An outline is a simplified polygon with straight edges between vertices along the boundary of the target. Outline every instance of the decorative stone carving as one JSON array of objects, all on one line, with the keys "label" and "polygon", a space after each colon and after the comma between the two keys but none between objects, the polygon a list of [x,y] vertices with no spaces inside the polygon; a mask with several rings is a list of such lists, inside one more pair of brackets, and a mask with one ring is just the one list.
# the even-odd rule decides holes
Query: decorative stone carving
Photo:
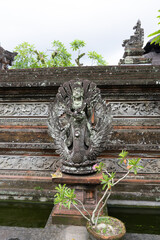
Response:
[{"label": "decorative stone carving", "polygon": [[13,52],[13,53],[3,49],[4,48],[0,47],[0,70],[6,70],[8,69],[8,65],[10,65],[11,67],[13,60],[14,62],[14,57],[18,54],[17,52]]},{"label": "decorative stone carving", "polygon": [[0,148],[7,149],[5,148],[16,149],[18,148],[19,149],[55,149],[54,143],[0,143]]},{"label": "decorative stone carving", "polygon": [[122,103],[124,102],[116,103],[111,103],[112,112],[114,116],[160,116],[160,104],[157,100],[157,102],[146,102],[142,103],[138,102],[130,103]]},{"label": "decorative stone carving", "polygon": [[[160,116],[160,104],[157,100],[157,102],[146,101],[148,102],[117,102],[119,103],[115,102],[109,103],[111,104],[112,114],[114,116]],[[35,117],[42,116],[47,118],[48,116],[48,112],[49,104],[47,103],[0,103],[0,116],[3,117],[13,117],[17,116],[28,117],[30,116]],[[25,121],[31,121],[27,117]],[[14,120],[10,119],[12,120],[6,120],[11,122]],[[20,122],[20,119],[15,120]]]},{"label": "decorative stone carving", "polygon": [[105,101],[101,99],[100,91],[93,82],[86,80],[72,80],[63,84],[59,89],[54,103],[52,102],[50,106],[48,124],[49,128],[49,132],[54,139],[57,149],[57,153],[59,153],[61,157],[62,165],[62,172],[74,174],[86,174],[94,172],[93,166],[96,162],[96,157],[104,150],[106,141],[109,137],[109,134],[111,130],[111,124],[112,120],[111,113],[111,109],[110,104],[106,105]]},{"label": "decorative stone carving", "polygon": [[[5,170],[13,169],[38,171],[49,170],[56,171],[60,166],[59,158],[58,157],[46,156],[19,156],[1,155],[0,158],[0,169],[7,169]],[[145,173],[159,173],[160,171],[160,159],[143,159],[142,157],[142,161],[139,163],[145,168],[141,170],[140,171],[140,172]],[[99,161],[102,161],[106,163],[109,171],[113,171],[120,172],[126,171],[118,164],[118,160],[114,158],[110,158],[112,159],[99,159]]]},{"label": "decorative stone carving", "polygon": [[[160,159],[144,159],[142,158],[140,162],[140,165],[144,167],[144,168],[139,170],[140,173],[159,173],[160,171]],[[118,172],[125,172],[126,170],[125,165],[124,167],[118,163],[118,160],[114,158],[110,159],[101,159],[101,161],[105,162],[108,168],[108,171],[115,172],[115,171]]]},{"label": "decorative stone carving", "polygon": [[57,166],[57,159],[55,156],[54,158],[51,156],[7,156],[1,155],[0,158],[0,169],[12,169],[31,170],[50,170],[52,169],[53,171],[56,170]]},{"label": "decorative stone carving", "polygon": [[144,37],[144,30],[145,29],[141,28],[141,22],[142,21],[138,20],[136,25],[132,28],[135,30],[134,35],[130,36],[130,39],[128,39],[124,40],[122,45],[125,49],[124,56],[123,54],[123,59],[120,60],[120,64],[140,64],[151,63],[151,59],[148,59],[143,57],[144,51],[142,47],[143,47]]},{"label": "decorative stone carving", "polygon": [[0,104],[0,116],[47,116],[48,114],[48,104],[46,103],[2,103],[4,104]]},{"label": "decorative stone carving", "polygon": [[[135,29],[134,35],[130,36],[130,39],[128,39],[124,40],[122,45],[123,47],[127,47],[131,46],[135,47],[135,46],[143,48],[141,47],[143,47],[144,37],[144,30],[145,29],[141,28],[141,22],[142,21],[138,20],[136,25],[133,28],[134,31]],[[140,52],[142,51],[140,48]]]}]

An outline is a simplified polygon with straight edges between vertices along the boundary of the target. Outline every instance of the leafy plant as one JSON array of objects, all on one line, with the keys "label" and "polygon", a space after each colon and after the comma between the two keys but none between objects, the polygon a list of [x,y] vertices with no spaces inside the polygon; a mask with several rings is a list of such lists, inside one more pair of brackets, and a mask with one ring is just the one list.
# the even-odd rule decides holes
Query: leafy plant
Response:
[{"label": "leafy plant", "polygon": [[42,192],[43,188],[39,186],[35,186],[34,189],[37,190],[41,190]]},{"label": "leafy plant", "polygon": [[[18,53],[18,54],[15,58],[13,64],[12,69],[33,68],[55,67],[65,67],[74,66],[73,62],[72,55],[67,49],[63,43],[58,40],[54,40],[52,43],[52,47],[51,54],[47,55],[46,52],[50,50],[48,50],[45,52],[37,50],[34,45],[29,44],[28,42],[24,42],[20,44],[14,48],[14,51]],[[76,39],[70,43],[71,49],[78,52],[78,55],[75,61],[78,67],[84,65],[80,63],[80,61],[85,54],[80,52],[82,48],[86,46],[86,43],[82,40],[80,40]],[[88,52],[88,56],[91,60],[92,58],[92,63],[97,63],[97,65],[106,65],[106,63],[103,59],[103,57],[94,51],[92,52]]]},{"label": "leafy plant", "polygon": [[25,42],[19,45],[14,48],[14,51],[18,53],[19,54],[15,57],[14,62],[12,68],[17,68],[15,69],[24,68],[34,68],[38,67],[36,54],[35,51],[35,46],[28,43],[29,42]]},{"label": "leafy plant", "polygon": [[[160,46],[160,29],[156,31],[149,35],[148,36],[148,37],[155,36],[155,37],[151,42],[151,44],[156,43],[154,44],[159,44]],[[160,15],[156,17],[158,18],[159,19],[160,19]],[[160,10],[157,11],[160,12]],[[158,23],[159,25],[160,23],[160,22]]]},{"label": "leafy plant", "polygon": [[84,47],[86,44],[83,40],[79,40],[78,39],[74,40],[74,41],[70,43],[72,51],[73,50],[74,51],[78,51],[78,56],[75,60],[75,61],[78,66],[82,66],[84,64],[80,64],[80,59],[86,54],[84,53],[80,54],[80,48]]},{"label": "leafy plant", "polygon": [[37,57],[38,68],[39,67],[47,67],[47,56],[44,52],[35,50],[34,52],[36,53]]},{"label": "leafy plant", "polygon": [[107,62],[103,59],[102,55],[99,54],[94,51],[90,51],[88,52],[88,56],[92,61],[92,65],[107,65]]},{"label": "leafy plant", "polygon": [[52,42],[52,46],[54,49],[54,50],[51,56],[52,59],[49,61],[48,62],[48,66],[57,67],[62,67],[73,66],[72,62],[71,64],[72,57],[70,53],[68,52],[63,43],[58,40],[56,40]]},{"label": "leafy plant", "polygon": [[81,40],[76,39],[70,43],[71,47],[72,50],[74,51],[81,50],[79,49],[83,47],[87,44],[82,40]]},{"label": "leafy plant", "polygon": [[[102,185],[103,194],[92,213],[91,215],[87,210],[86,210],[84,205],[83,204],[80,200],[76,198],[75,190],[73,189],[68,188],[65,184],[63,186],[59,184],[56,188],[57,193],[55,195],[54,203],[59,205],[61,207],[63,206],[68,208],[69,210],[72,204],[81,214],[85,219],[91,223],[91,225],[96,227],[99,219],[100,214],[103,208],[105,207],[106,203],[112,192],[112,188],[122,180],[128,176],[131,171],[133,171],[136,175],[138,170],[139,169],[143,168],[143,167],[139,165],[140,158],[136,159],[127,159],[128,153],[129,152],[123,151],[119,154],[120,160],[119,164],[121,164],[126,171],[124,175],[120,178],[117,180],[115,180],[115,176],[116,174],[115,172],[109,173],[104,163],[97,164],[92,167],[98,171],[102,171],[102,179],[100,179]],[[83,209],[86,213],[86,215],[83,213],[81,209]]]}]

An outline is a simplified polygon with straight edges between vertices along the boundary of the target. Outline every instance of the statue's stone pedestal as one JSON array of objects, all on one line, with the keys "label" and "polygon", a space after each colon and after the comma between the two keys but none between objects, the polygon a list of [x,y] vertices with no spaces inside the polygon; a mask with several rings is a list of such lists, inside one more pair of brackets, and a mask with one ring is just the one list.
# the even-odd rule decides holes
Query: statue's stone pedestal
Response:
[{"label": "statue's stone pedestal", "polygon": [[[65,184],[71,188],[75,189],[76,196],[84,205],[86,209],[90,212],[92,212],[96,205],[100,196],[99,190],[100,186],[100,179],[102,179],[102,174],[96,174],[81,176],[76,175],[72,175],[62,174],[64,175],[60,178],[53,179],[53,183],[56,185],[57,184]],[[68,210],[69,209],[62,207],[60,210],[58,205],[56,205],[53,210],[52,215],[52,223],[54,224],[77,225],[85,225],[86,221],[79,212],[80,211],[76,210],[73,206]],[[81,209],[84,214],[85,212]]]}]

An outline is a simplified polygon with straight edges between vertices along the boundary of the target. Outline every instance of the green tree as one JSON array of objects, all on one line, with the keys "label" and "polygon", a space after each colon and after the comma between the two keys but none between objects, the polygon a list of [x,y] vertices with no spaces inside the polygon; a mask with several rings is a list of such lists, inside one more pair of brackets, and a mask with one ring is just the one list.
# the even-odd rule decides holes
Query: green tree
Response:
[{"label": "green tree", "polygon": [[74,41],[70,43],[72,50],[74,51],[81,50],[79,49],[83,47],[87,44],[82,40],[81,40],[75,39]]},{"label": "green tree", "polygon": [[102,55],[99,54],[94,51],[90,51],[88,52],[88,56],[92,61],[92,65],[104,65],[102,66],[107,65],[107,62],[103,59]]},{"label": "green tree", "polygon": [[43,52],[35,50],[34,52],[37,56],[37,64],[36,62],[37,66],[38,67],[48,67],[47,62],[48,60],[48,56]]},{"label": "green tree", "polygon": [[[151,41],[151,45],[152,43],[159,44],[160,46],[160,29],[156,31],[149,35],[148,36],[148,37],[155,36],[155,38]],[[159,19],[160,19],[160,15],[156,17],[158,18]],[[160,10],[157,11],[160,12]],[[158,23],[159,25],[160,23],[160,22]]]},{"label": "green tree", "polygon": [[80,64],[80,59],[86,54],[84,53],[80,54],[80,48],[85,47],[86,43],[82,40],[79,40],[78,39],[74,40],[74,41],[70,43],[72,51],[73,50],[74,51],[78,51],[78,55],[76,59],[75,60],[75,61],[78,66],[82,66],[84,64]]},{"label": "green tree", "polygon": [[63,43],[57,40],[56,40],[52,42],[52,46],[54,49],[51,55],[51,59],[49,59],[48,64],[49,67],[62,67],[73,66],[72,61],[71,63],[72,57],[72,56],[67,50]]},{"label": "green tree", "polygon": [[18,54],[15,58],[12,68],[33,68],[52,67],[61,67],[72,66],[71,59],[72,59],[71,55],[66,49],[64,45],[59,41],[54,41],[52,44],[53,48],[54,48],[52,53],[51,56],[46,55],[44,52],[38,51],[36,50],[34,45],[28,44],[30,43],[25,42],[15,47],[14,51],[18,52]]},{"label": "green tree", "polygon": [[31,45],[27,42],[25,42],[19,45],[14,48],[14,51],[18,53],[18,54],[15,58],[12,68],[36,68],[38,66],[37,61],[37,57],[35,51],[35,46],[33,45]]},{"label": "green tree", "polygon": [[[52,42],[52,47],[51,54],[48,55],[42,51],[40,51],[36,50],[34,45],[32,45],[27,42],[20,44],[13,49],[19,54],[15,57],[15,59],[11,68],[15,69],[18,68],[33,68],[54,67],[63,67],[74,66],[72,56],[63,43],[58,40],[56,40]],[[81,49],[82,48],[86,46],[86,44],[83,40],[79,40],[77,39],[70,43],[70,47],[72,50],[78,52],[78,56],[75,60],[75,61],[78,66],[84,65],[80,63],[80,59],[86,54],[84,53],[80,53]],[[92,60],[92,66],[94,64],[93,63],[99,65],[106,65],[106,63],[102,56],[94,51],[92,52],[88,52],[87,56]]]}]

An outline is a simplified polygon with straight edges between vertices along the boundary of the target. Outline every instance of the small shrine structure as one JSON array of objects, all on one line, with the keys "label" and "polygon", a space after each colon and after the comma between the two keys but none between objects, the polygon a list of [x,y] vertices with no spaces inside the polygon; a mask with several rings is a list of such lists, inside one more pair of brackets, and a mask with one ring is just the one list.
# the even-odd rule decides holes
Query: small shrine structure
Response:
[{"label": "small shrine structure", "polygon": [[138,20],[136,25],[132,28],[135,30],[134,35],[130,36],[130,38],[125,40],[124,40],[122,45],[124,48],[124,54],[122,59],[120,59],[119,64],[147,64],[151,63],[151,59],[147,58],[143,56],[144,52],[145,52],[143,48],[144,40],[144,30],[145,29],[141,28],[141,22],[142,21]]}]

